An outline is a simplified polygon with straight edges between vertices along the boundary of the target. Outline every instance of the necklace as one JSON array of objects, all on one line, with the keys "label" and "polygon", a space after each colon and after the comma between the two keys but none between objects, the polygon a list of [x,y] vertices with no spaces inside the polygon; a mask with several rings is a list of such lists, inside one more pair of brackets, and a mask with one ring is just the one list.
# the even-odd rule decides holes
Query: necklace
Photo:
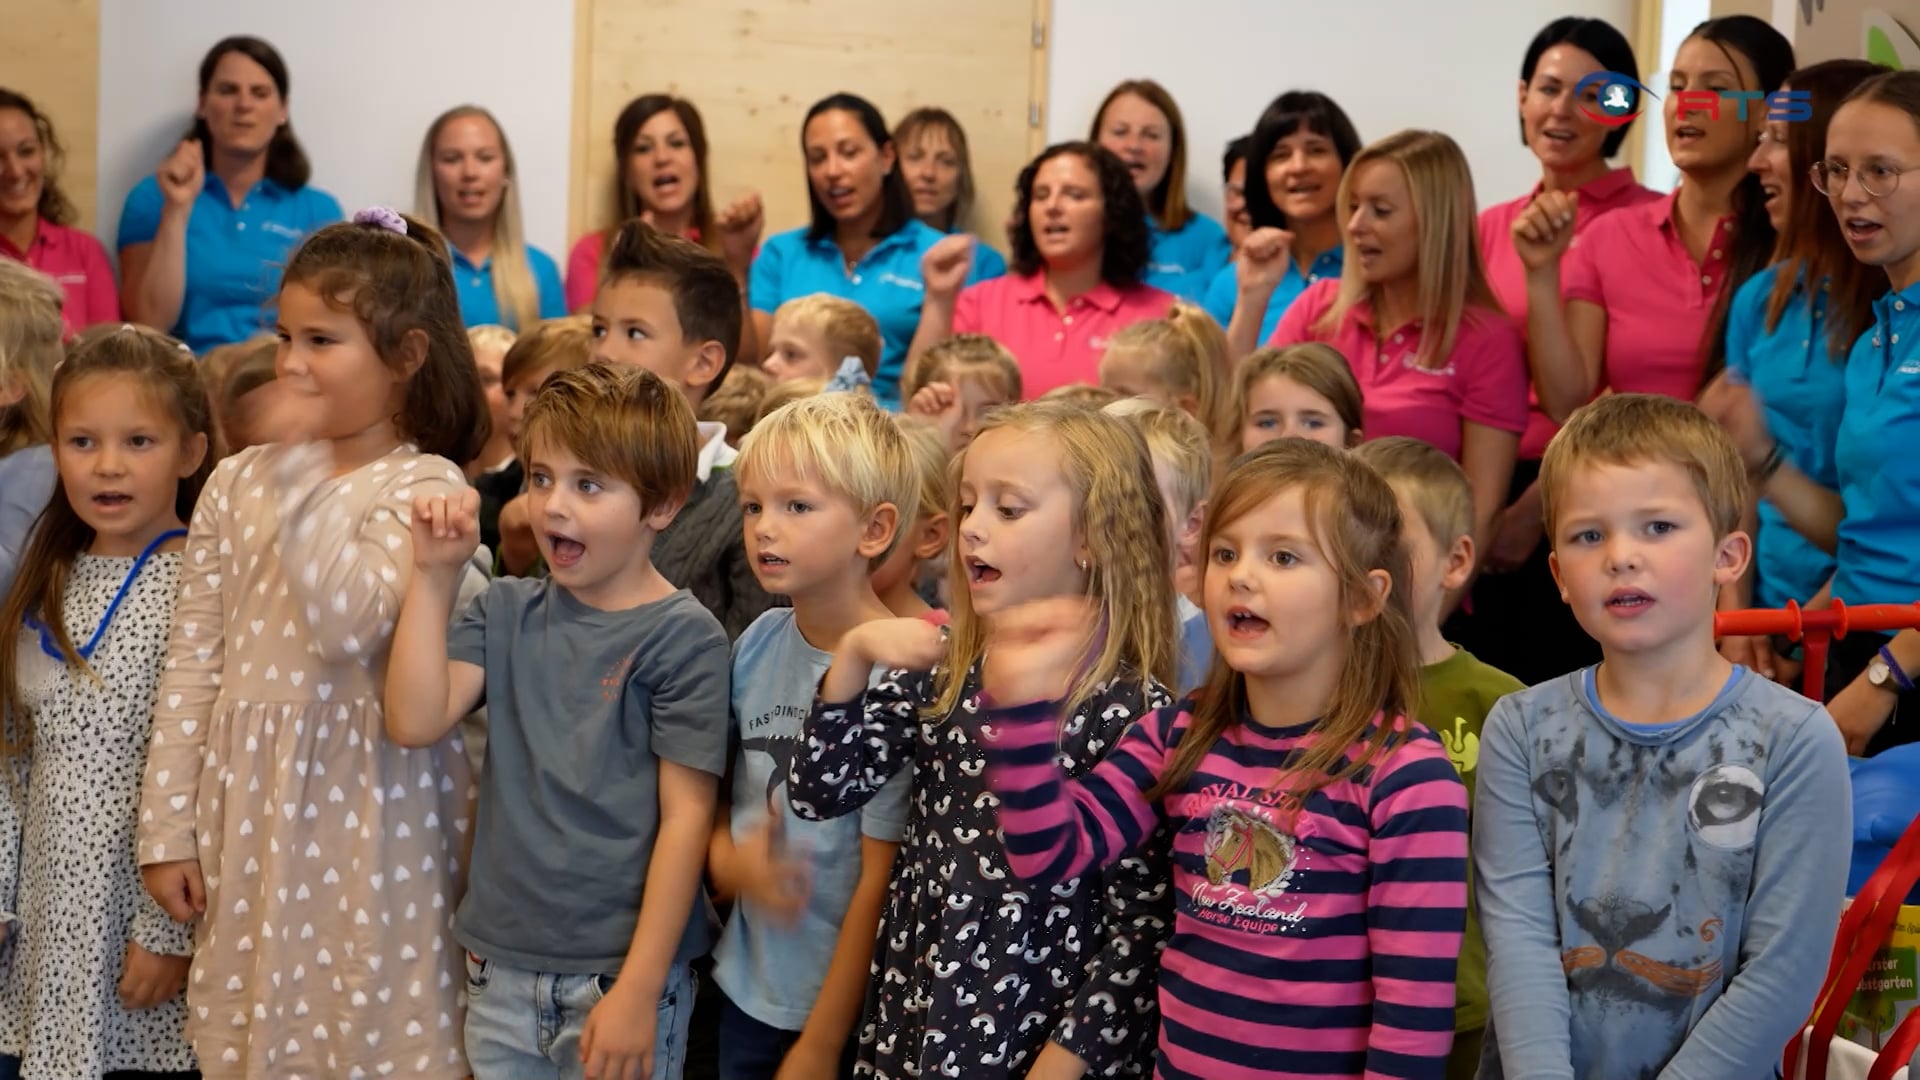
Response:
[{"label": "necklace", "polygon": [[[105,633],[118,609],[149,558],[164,542],[187,535],[185,529],[175,529],[163,533],[150,542],[137,557],[94,631],[84,646],[78,647],[77,652],[82,660],[90,659]],[[65,660],[49,629],[36,618],[28,617],[25,621],[26,626],[38,632],[42,651],[57,662]]]}]

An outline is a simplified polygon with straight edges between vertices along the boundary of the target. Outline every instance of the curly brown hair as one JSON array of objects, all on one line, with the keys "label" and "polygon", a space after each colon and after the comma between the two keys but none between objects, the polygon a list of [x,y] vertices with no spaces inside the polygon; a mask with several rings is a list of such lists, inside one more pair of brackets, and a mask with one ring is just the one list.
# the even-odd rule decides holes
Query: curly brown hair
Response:
[{"label": "curly brown hair", "polygon": [[1100,278],[1118,289],[1139,284],[1148,265],[1150,244],[1145,208],[1127,167],[1112,152],[1088,142],[1066,142],[1049,147],[1021,171],[1017,183],[1017,204],[1008,231],[1012,270],[1025,276],[1040,271],[1044,265],[1033,236],[1030,218],[1034,181],[1039,169],[1054,158],[1069,154],[1081,157],[1097,175],[1104,206],[1103,247]]}]

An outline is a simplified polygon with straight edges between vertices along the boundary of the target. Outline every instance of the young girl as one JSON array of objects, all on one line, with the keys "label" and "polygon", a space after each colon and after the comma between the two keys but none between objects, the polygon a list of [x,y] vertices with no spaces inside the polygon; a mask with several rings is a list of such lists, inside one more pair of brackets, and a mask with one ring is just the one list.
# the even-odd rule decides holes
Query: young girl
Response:
[{"label": "young girl", "polygon": [[1099,384],[1126,396],[1145,396],[1179,408],[1199,420],[1211,435],[1218,435],[1225,425],[1221,377],[1228,369],[1225,335],[1211,317],[1198,306],[1183,302],[1175,305],[1165,318],[1134,323],[1112,336],[1099,365]]},{"label": "young girl", "polygon": [[875,591],[895,617],[927,619],[945,626],[949,612],[929,602],[928,596],[939,599],[940,590],[930,577],[947,546],[951,523],[948,512],[952,494],[951,457],[937,428],[918,417],[895,415],[895,420],[906,440],[920,484],[919,511],[887,558],[871,575]]},{"label": "young girl", "polygon": [[128,325],[91,330],[56,372],[52,394],[59,485],[38,525],[0,616],[0,626],[21,628],[0,656],[0,703],[10,716],[0,741],[8,765],[0,807],[0,902],[0,938],[13,938],[15,951],[0,983],[0,1053],[27,1078],[98,1077],[114,1073],[177,1074],[192,1071],[195,1061],[183,1033],[187,1009],[180,1000],[192,946],[189,927],[171,919],[142,889],[134,854],[135,810],[181,566],[183,528],[210,470],[211,408],[196,361],[183,345],[156,332]]},{"label": "young girl", "polygon": [[901,390],[907,413],[931,420],[944,433],[951,453],[962,450],[980,428],[987,410],[1022,400],[1024,387],[1019,363],[1005,347],[987,335],[960,334],[932,346],[910,366]]},{"label": "young girl", "polygon": [[464,1079],[460,949],[447,934],[448,915],[461,890],[473,777],[458,737],[416,750],[387,741],[380,704],[386,653],[412,561],[409,526],[413,498],[463,490],[458,461],[472,460],[489,434],[485,407],[440,237],[415,220],[379,207],[316,233],[291,258],[278,299],[279,372],[264,423],[284,440],[224,460],[195,510],[141,804],[139,856],[148,889],[176,920],[198,919],[187,1034],[208,1077],[388,1074]]},{"label": "young girl", "polygon": [[1002,798],[1000,817],[1014,871],[1035,889],[1112,864],[1169,827],[1174,833],[1175,932],[1162,964],[1158,1077],[1441,1076],[1452,1038],[1455,962],[1466,920],[1466,791],[1436,736],[1410,720],[1420,678],[1407,605],[1407,568],[1395,495],[1377,473],[1345,454],[1302,440],[1284,440],[1242,460],[1219,486],[1207,522],[1205,603],[1219,659],[1189,708],[1160,710],[1129,730],[1106,761],[1076,781],[1061,771],[1053,750],[1067,674],[1081,666],[1099,620],[1081,600],[1060,598],[1004,613],[1003,632],[982,676],[989,712],[989,785]]},{"label": "young girl", "polygon": [[[1168,703],[1175,653],[1168,531],[1145,446],[1124,421],[1075,407],[1037,403],[1006,409],[991,419],[962,456],[954,510],[952,623],[945,630],[913,618],[866,623],[843,636],[790,767],[791,804],[802,817],[826,819],[856,812],[902,769],[913,770],[913,807],[883,914],[860,1049],[862,1073],[995,1078],[1084,1065],[1088,1076],[1132,1075],[1141,1069],[1152,1025],[1155,962],[1172,914],[1163,846],[1121,863],[1106,875],[1072,879],[1043,894],[1013,880],[993,816],[996,798],[985,789],[979,731],[979,664],[996,638],[999,613],[1042,597],[1086,596],[1106,617],[1109,635],[1067,696],[1068,719],[1057,731],[1056,751],[1072,774],[1088,772],[1136,718]],[[877,663],[893,670],[869,690],[870,668]]]},{"label": "young girl", "polygon": [[1362,439],[1363,395],[1344,357],[1332,345],[1306,343],[1287,347],[1259,349],[1238,366],[1230,410],[1237,421],[1233,440],[1240,452],[1247,452],[1276,439],[1301,438],[1344,450],[1358,444]]},{"label": "young girl", "polygon": [[8,587],[36,516],[44,509],[55,485],[56,472],[48,443],[47,390],[51,375],[63,352],[62,294],[59,285],[43,274],[10,259],[0,259],[0,592]]},{"label": "young girl", "polygon": [[204,371],[215,406],[215,417],[222,447],[226,454],[231,455],[264,442],[272,441],[273,433],[264,430],[254,417],[265,395],[254,393],[276,380],[277,341],[270,336],[247,342],[221,346],[231,357],[218,374],[209,369]]}]

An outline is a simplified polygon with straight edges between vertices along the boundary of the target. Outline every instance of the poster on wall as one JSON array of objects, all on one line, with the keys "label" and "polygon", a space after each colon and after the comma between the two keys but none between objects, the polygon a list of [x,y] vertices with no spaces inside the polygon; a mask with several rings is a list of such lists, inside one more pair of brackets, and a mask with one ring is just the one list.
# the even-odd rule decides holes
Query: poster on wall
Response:
[{"label": "poster on wall", "polygon": [[1862,14],[1862,56],[1871,61],[1889,66],[1897,70],[1920,70],[1920,39],[1890,13],[1881,9],[1869,9]]}]

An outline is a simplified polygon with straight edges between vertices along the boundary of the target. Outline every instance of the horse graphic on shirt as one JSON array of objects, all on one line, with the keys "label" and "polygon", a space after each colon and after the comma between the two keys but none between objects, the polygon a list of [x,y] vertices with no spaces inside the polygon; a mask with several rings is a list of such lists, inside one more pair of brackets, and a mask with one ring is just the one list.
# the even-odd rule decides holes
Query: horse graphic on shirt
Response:
[{"label": "horse graphic on shirt", "polygon": [[1224,804],[1216,804],[1209,815],[1205,848],[1206,872],[1209,882],[1216,886],[1227,883],[1244,871],[1246,886],[1256,894],[1272,895],[1284,892],[1295,864],[1296,844],[1294,839],[1265,821]]}]

